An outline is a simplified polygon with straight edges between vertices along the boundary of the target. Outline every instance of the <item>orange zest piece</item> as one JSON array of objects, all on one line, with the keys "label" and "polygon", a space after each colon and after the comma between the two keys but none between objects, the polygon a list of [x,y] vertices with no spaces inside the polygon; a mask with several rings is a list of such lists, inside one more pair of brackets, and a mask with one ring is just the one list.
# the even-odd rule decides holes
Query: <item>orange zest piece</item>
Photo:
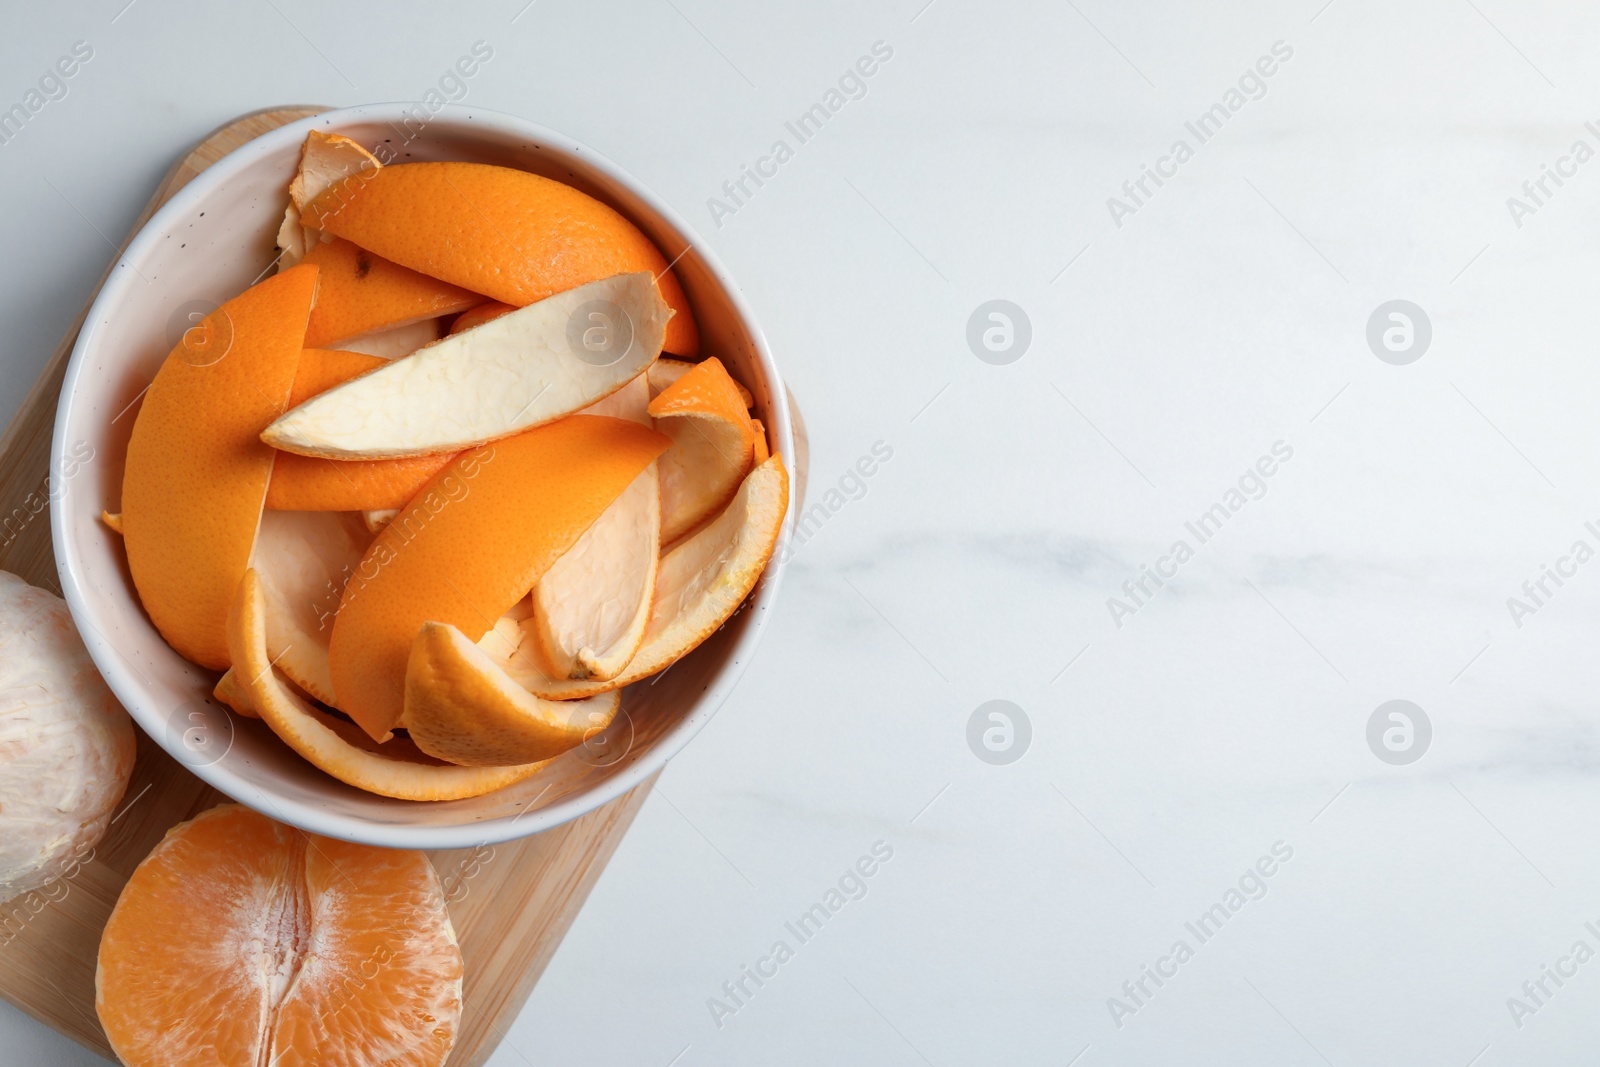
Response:
[{"label": "orange zest piece", "polygon": [[770,449],[768,444],[767,433],[763,423],[758,419],[751,419],[751,427],[754,438],[753,464],[760,467],[770,456]]},{"label": "orange zest piece", "polygon": [[291,408],[339,384],[391,362],[381,357],[358,352],[308,347],[302,351],[291,390],[289,404]]},{"label": "orange zest piece", "polygon": [[755,462],[755,433],[738,386],[715,356],[695,365],[662,391],[649,403],[648,412],[657,422],[657,428],[673,439],[673,447],[663,456],[659,468],[661,482],[662,542],[667,545],[722,509],[731,500]]},{"label": "orange zest piece", "polygon": [[[428,481],[454,457],[454,452],[393,459],[341,461],[279,452],[265,500],[268,510],[338,511],[362,511],[404,507]],[[347,351],[307,348],[302,353],[287,407],[294,407],[336,385],[390,362],[379,357]]]},{"label": "orange zest piece", "polygon": [[289,186],[289,200],[276,242],[282,251],[279,261],[281,270],[293,266],[312,248],[324,239],[324,235],[301,224],[301,212],[308,203],[334,183],[382,167],[376,157],[349,138],[312,129],[303,144],[297,171]]},{"label": "orange zest piece", "polygon": [[[666,669],[700,645],[732,617],[761,576],[775,548],[789,503],[789,478],[779,456],[773,456],[750,473],[727,508],[662,555],[649,622],[641,645],[622,673],[606,680],[552,678],[529,650],[530,641],[537,643],[536,635],[528,632],[529,620],[502,619],[496,630],[496,639],[484,639],[478,645],[500,669],[531,694],[551,701],[575,701],[623,687]],[[524,634],[520,644],[511,639],[513,627]]]},{"label": "orange zest piece", "polygon": [[405,725],[412,740],[425,752],[459,765],[496,767],[553,759],[610,726],[621,704],[616,690],[583,700],[547,701],[533,695],[492,662],[491,657],[454,627],[430,621],[418,633],[407,664]]},{"label": "orange zest piece", "polygon": [[337,705],[376,741],[385,741],[402,716],[407,662],[414,639],[424,622],[450,623],[475,642],[524,595],[670,442],[666,437],[633,421],[578,414],[459,455],[377,536],[345,588],[330,647],[330,668]]},{"label": "orange zest piece", "polygon": [[247,690],[231,667],[219,680],[213,690],[213,697],[224,704],[237,714],[249,718],[259,718]]},{"label": "orange zest piece", "polygon": [[663,299],[675,312],[665,335],[664,349],[680,355],[698,355],[698,331],[685,294],[664,256],[639,229],[611,207],[561,182],[512,168],[460,162],[421,162],[368,170],[329,187],[307,205],[303,213],[306,224],[342,237],[406,267],[519,308],[583,284],[619,274],[647,270],[655,276]]},{"label": "orange zest piece", "polygon": [[453,335],[491,321],[513,311],[518,310],[516,306],[495,301],[488,301],[462,313],[451,326],[449,334]]},{"label": "orange zest piece", "polygon": [[167,357],[145,396],[129,442],[122,491],[122,525],[131,573],[141,601],[154,624],[174,650],[198,665],[219,670],[229,667],[225,629],[228,611],[248,563],[276,452],[258,439],[261,431],[284,411],[294,378],[318,276],[316,266],[297,266],[256,285],[224,304],[189,331]]},{"label": "orange zest piece", "polygon": [[329,714],[300,696],[273,664],[267,652],[266,591],[259,575],[253,568],[247,572],[229,620],[230,649],[240,669],[236,679],[251,707],[281,740],[307,761],[339,781],[371,793],[407,801],[436,802],[479,796],[530,777],[543,766],[542,762],[496,767],[457,767],[424,753],[407,737],[395,737],[380,745],[350,721]]},{"label": "orange zest piece", "polygon": [[365,250],[347,240],[337,239],[311,247],[300,262],[317,264],[321,270],[319,289],[307,328],[305,346],[316,348],[326,347],[380,329],[404,325],[461,311],[481,303],[482,296],[407,268]]},{"label": "orange zest piece", "polygon": [[360,845],[304,833],[236,804],[222,804],[170,829],[127,881],[100,938],[95,1005],[111,1047],[127,1067],[213,1067],[220,1064],[271,1064],[275,1067],[363,1067],[379,1063],[407,1067],[439,1067],[456,1041],[462,1009],[463,960],[438,877],[425,853]]},{"label": "orange zest piece", "polygon": [[741,388],[728,373],[720,359],[711,357],[695,365],[655,397],[649,404],[649,413],[656,418],[680,414],[713,416],[730,421],[739,420],[748,421],[749,417]]}]

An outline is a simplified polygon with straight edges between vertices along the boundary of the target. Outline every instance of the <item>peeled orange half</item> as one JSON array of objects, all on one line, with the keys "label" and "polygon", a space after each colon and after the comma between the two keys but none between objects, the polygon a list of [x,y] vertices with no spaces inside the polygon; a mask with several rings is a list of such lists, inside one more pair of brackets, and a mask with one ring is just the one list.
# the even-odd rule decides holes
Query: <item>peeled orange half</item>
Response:
[{"label": "peeled orange half", "polygon": [[462,958],[437,875],[424,853],[359,845],[302,833],[236,804],[224,804],[172,828],[126,882],[101,938],[96,979],[96,1010],[113,1050],[127,1067],[377,1067],[435,1067],[444,1063],[456,1039],[462,1008]]}]

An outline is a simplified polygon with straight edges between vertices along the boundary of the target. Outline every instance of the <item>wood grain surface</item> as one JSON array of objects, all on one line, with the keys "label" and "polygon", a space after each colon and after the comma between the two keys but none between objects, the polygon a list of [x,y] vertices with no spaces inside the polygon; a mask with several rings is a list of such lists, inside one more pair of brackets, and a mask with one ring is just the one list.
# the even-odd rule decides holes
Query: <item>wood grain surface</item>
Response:
[{"label": "wood grain surface", "polygon": [[[464,1017],[450,1067],[476,1067],[485,1063],[521,1008],[653,784],[653,778],[622,797],[566,825],[519,841],[483,848],[429,853],[447,891],[466,966]],[[94,1012],[94,979],[99,936],[129,874],[171,826],[227,799],[197,779],[141,732],[134,776],[118,816],[91,859],[58,883],[0,906],[0,995],[52,1028],[109,1058],[113,1056]],[[0,568],[60,593],[50,533],[46,476],[56,403],[68,357],[88,310],[87,302],[0,440]],[[162,203],[208,166],[257,135],[325,108],[300,105],[247,114],[213,133],[173,166],[129,234],[131,238]]]}]

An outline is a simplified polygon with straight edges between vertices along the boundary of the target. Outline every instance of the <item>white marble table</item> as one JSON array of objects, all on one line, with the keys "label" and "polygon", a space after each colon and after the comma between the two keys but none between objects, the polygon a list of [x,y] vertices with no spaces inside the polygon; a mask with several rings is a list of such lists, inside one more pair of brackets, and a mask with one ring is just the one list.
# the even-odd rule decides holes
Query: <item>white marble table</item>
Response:
[{"label": "white marble table", "polygon": [[[731,701],[663,778],[493,1064],[1435,1064],[1592,1063],[1600,967],[1574,944],[1600,952],[1600,563],[1576,558],[1600,548],[1600,379],[1594,294],[1600,269],[1600,161],[1576,162],[1574,141],[1598,151],[1600,11],[1574,2],[1298,3],[817,4],[782,12],[717,0],[359,5],[111,0],[8,10],[0,47],[2,107],[82,40],[94,55],[1,151],[0,415],[9,416],[162,170],[188,143],[236,113],[276,103],[421,99],[432,87],[557,127],[621,161],[699,225],[746,288],[810,423],[815,534],[798,550],[763,650]],[[0,1005],[0,1062],[86,1065],[93,1057]],[[992,299],[1017,305],[1008,351],[968,345],[969,318]],[[1393,299],[1413,303],[1410,349],[1368,345],[1368,318]],[[479,40],[494,56],[461,85],[440,79]],[[992,699],[1021,708],[1007,723],[968,721]],[[1391,699],[1423,709],[1405,721],[1368,722]]]}]

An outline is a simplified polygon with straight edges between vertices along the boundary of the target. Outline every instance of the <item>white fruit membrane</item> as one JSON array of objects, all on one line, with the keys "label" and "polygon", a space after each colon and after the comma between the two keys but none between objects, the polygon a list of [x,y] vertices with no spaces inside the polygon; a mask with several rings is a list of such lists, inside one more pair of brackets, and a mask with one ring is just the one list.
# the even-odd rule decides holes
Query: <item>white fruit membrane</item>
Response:
[{"label": "white fruit membrane", "polygon": [[0,903],[49,884],[91,857],[128,785],[135,758],[135,737],[130,719],[115,700],[93,664],[62,600],[8,573],[0,571]]}]

